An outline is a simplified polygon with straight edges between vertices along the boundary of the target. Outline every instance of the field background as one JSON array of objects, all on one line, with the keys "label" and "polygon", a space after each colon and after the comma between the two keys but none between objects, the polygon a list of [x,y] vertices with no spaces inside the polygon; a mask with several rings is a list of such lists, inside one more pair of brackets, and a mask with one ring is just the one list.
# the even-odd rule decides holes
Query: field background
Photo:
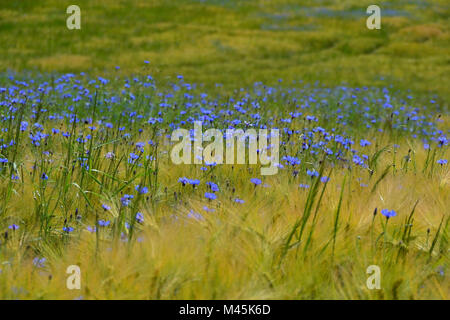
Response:
[{"label": "field background", "polygon": [[401,88],[419,91],[433,91],[448,100],[450,66],[449,1],[402,0],[377,2],[382,11],[382,30],[370,30],[366,28],[366,9],[373,1],[360,0],[327,1],[261,0],[215,0],[125,1],[115,0],[93,1],[75,1],[81,7],[82,31],[66,29],[66,9],[73,1],[0,0],[0,70],[87,71],[101,73],[109,72],[119,65],[123,73],[142,72],[142,60],[151,60],[153,75],[170,76],[182,73],[188,81],[202,83],[209,87],[218,82],[230,88],[252,84],[256,81],[272,83],[281,77],[284,81],[301,80],[308,82],[319,81],[328,86],[345,83],[349,85],[370,85],[383,83],[380,77]]}]

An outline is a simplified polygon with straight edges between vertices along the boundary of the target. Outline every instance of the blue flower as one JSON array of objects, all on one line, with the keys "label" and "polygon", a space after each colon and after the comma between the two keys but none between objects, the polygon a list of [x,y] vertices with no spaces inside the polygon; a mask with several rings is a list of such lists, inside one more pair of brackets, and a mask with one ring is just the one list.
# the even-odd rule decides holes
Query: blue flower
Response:
[{"label": "blue flower", "polygon": [[330,178],[326,176],[322,176],[321,179],[320,179],[322,183],[325,183],[329,181],[330,179]]},{"label": "blue flower", "polygon": [[187,183],[188,184],[189,179],[185,177],[182,177],[178,179],[178,183],[179,181],[184,187]]},{"label": "blue flower", "polygon": [[136,160],[139,159],[139,155],[138,155],[134,153],[130,153],[129,156],[128,162],[131,164],[135,163]]},{"label": "blue flower", "polygon": [[112,208],[110,206],[106,204],[102,204],[102,208],[106,211],[108,211]]},{"label": "blue flower", "polygon": [[213,182],[207,182],[206,185],[209,186],[212,191],[215,192],[219,191],[219,189],[218,185]]},{"label": "blue flower", "polygon": [[194,186],[198,185],[200,182],[198,179],[189,179],[188,183]]},{"label": "blue flower", "polygon": [[13,224],[8,227],[8,228],[12,230],[16,230],[19,229],[19,226],[15,224]]},{"label": "blue flower", "polygon": [[148,193],[148,188],[144,186],[140,187],[142,186],[138,185],[135,188],[135,190],[139,192],[140,194],[144,194]]},{"label": "blue flower", "polygon": [[143,223],[144,221],[144,217],[142,213],[141,212],[137,212],[136,217],[136,221],[140,223]]},{"label": "blue flower", "polygon": [[385,216],[388,220],[391,217],[393,217],[397,215],[395,211],[394,210],[382,209],[381,212],[381,214]]},{"label": "blue flower", "polygon": [[256,187],[256,185],[260,185],[262,182],[260,179],[256,178],[251,178],[250,180]]},{"label": "blue flower", "polygon": [[69,227],[65,226],[62,230],[68,233],[72,232],[74,229],[73,227]]},{"label": "blue flower", "polygon": [[436,161],[438,162],[437,163],[441,165],[445,165],[449,162],[445,159],[440,159]]},{"label": "blue flower", "polygon": [[99,220],[98,223],[99,226],[104,227],[108,226],[111,222],[109,220],[107,221],[103,220]]},{"label": "blue flower", "polygon": [[301,162],[301,160],[295,157],[289,156],[285,156],[281,159],[284,160],[288,163],[286,164],[290,164],[291,166],[295,166],[300,164]]},{"label": "blue flower", "polygon": [[145,144],[144,142],[138,142],[135,144],[136,148],[137,148],[141,150],[144,148]]},{"label": "blue flower", "polygon": [[120,199],[123,206],[127,206],[131,203],[131,199],[135,198],[133,197],[135,196],[131,195],[126,194]]},{"label": "blue flower", "polygon": [[46,258],[42,258],[36,257],[33,260],[33,265],[40,268],[44,268],[45,266]]},{"label": "blue flower", "polygon": [[206,191],[204,196],[208,199],[211,200],[215,200],[217,198],[216,194],[207,192]]},{"label": "blue flower", "polygon": [[113,152],[109,152],[105,154],[105,158],[108,159],[113,159],[114,157],[115,156]]},{"label": "blue flower", "polygon": [[187,216],[188,218],[192,218],[198,220],[204,220],[204,218],[201,214],[194,212],[196,211],[191,210],[190,211]]},{"label": "blue flower", "polygon": [[194,186],[198,185],[201,182],[197,179],[189,179],[185,177],[182,177],[178,179],[178,182],[182,183],[182,186],[185,186],[186,184],[190,184]]},{"label": "blue flower", "polygon": [[438,146],[441,147],[444,145],[447,145],[448,143],[448,139],[444,136],[440,136],[438,139]]},{"label": "blue flower", "polygon": [[20,129],[21,131],[25,131],[26,130],[28,126],[28,122],[24,121],[22,121],[21,124]]},{"label": "blue flower", "polygon": [[319,174],[316,170],[312,169],[314,170],[307,170],[307,175],[311,177],[318,176],[319,176]]}]

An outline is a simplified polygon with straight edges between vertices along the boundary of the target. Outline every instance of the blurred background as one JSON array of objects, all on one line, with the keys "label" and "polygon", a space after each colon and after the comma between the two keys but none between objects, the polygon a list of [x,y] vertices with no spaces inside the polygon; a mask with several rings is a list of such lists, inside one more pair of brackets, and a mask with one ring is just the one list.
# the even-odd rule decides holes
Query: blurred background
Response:
[{"label": "blurred background", "polygon": [[[448,100],[449,96],[448,86],[450,70],[449,1],[400,0],[379,2],[360,0],[326,1],[272,0],[104,0],[100,1],[66,0],[0,0],[0,72],[14,71],[59,72],[88,72],[94,74],[120,73],[127,74],[145,72],[157,77],[171,77],[181,74],[189,81],[213,87],[220,82],[224,87],[237,88],[261,81],[270,84],[282,79],[286,82],[301,81],[326,85],[346,84],[359,86],[392,83],[402,89],[432,92]],[[68,30],[66,26],[66,8],[73,3],[81,8],[81,30]],[[370,30],[366,28],[367,6],[377,4],[381,9],[381,30]],[[151,62],[144,66],[144,60]]]}]

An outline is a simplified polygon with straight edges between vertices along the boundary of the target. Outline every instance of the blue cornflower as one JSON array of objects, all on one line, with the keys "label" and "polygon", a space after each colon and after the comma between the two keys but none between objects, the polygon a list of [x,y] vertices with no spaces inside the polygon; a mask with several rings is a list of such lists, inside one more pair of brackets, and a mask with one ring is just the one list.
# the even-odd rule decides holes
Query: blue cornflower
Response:
[{"label": "blue cornflower", "polygon": [[206,185],[210,187],[211,191],[215,192],[219,191],[219,189],[218,185],[213,182],[207,182]]},{"label": "blue cornflower", "polygon": [[185,186],[186,184],[190,184],[194,186],[194,187],[200,183],[201,182],[197,179],[191,179],[184,177],[182,177],[178,179],[178,182],[182,183],[182,186]]},{"label": "blue cornflower", "polygon": [[205,197],[210,200],[213,200],[217,198],[216,194],[207,192],[205,192]]},{"label": "blue cornflower", "polygon": [[144,186],[140,187],[142,186],[138,185],[135,188],[135,190],[139,192],[141,194],[146,194],[148,192],[148,188]]},{"label": "blue cornflower", "polygon": [[46,173],[43,173],[41,177],[42,180],[48,180],[49,177],[48,176]]},{"label": "blue cornflower", "polygon": [[113,152],[109,152],[105,154],[105,158],[108,159],[113,159],[115,156]]},{"label": "blue cornflower", "polygon": [[300,164],[301,162],[301,160],[295,157],[289,156],[285,156],[281,159],[284,160],[288,163],[286,164],[290,164],[291,166],[295,166]]},{"label": "blue cornflower", "polygon": [[235,197],[234,202],[242,204],[246,201],[243,200],[238,198],[236,198]]},{"label": "blue cornflower", "polygon": [[206,206],[204,206],[203,209],[204,210],[207,212],[214,212],[215,210],[216,209],[210,208],[209,208]]},{"label": "blue cornflower", "polygon": [[15,224],[13,224],[8,227],[8,228],[12,230],[16,230],[19,229],[19,226]]},{"label": "blue cornflower", "polygon": [[437,163],[441,165],[444,165],[448,163],[449,162],[445,159],[441,159],[437,160]]},{"label": "blue cornflower", "polygon": [[184,185],[188,184],[189,179],[185,177],[182,177],[178,179],[178,183],[179,182],[183,185],[181,186],[186,186]]},{"label": "blue cornflower", "polygon": [[262,182],[260,179],[256,178],[251,178],[250,180],[256,187],[256,185],[260,185]]},{"label": "blue cornflower", "polygon": [[143,149],[145,145],[145,143],[143,142],[138,142],[135,144],[136,148],[141,149]]},{"label": "blue cornflower", "polygon": [[42,258],[36,257],[33,260],[33,265],[40,268],[44,268],[45,266],[46,258]]},{"label": "blue cornflower", "polygon": [[322,183],[325,183],[329,181],[330,179],[330,178],[326,176],[322,176],[321,179],[320,179]]},{"label": "blue cornflower", "polygon": [[381,214],[385,216],[388,220],[391,217],[393,217],[397,215],[395,211],[394,210],[382,209],[381,212]]},{"label": "blue cornflower", "polygon": [[108,211],[112,208],[110,206],[106,204],[102,204],[102,208],[106,211]]},{"label": "blue cornflower", "polygon": [[135,196],[131,195],[126,194],[120,199],[123,206],[127,206],[131,203],[131,199],[135,198],[133,197]]},{"label": "blue cornflower", "polygon": [[73,227],[69,227],[65,226],[62,230],[68,233],[72,232],[74,229]]},{"label": "blue cornflower", "polygon": [[353,154],[353,158],[352,160],[355,164],[363,166],[364,164],[364,160],[359,156],[355,154],[354,156]]},{"label": "blue cornflower", "polygon": [[142,213],[141,212],[137,212],[136,217],[136,221],[140,223],[143,223],[144,221],[144,217]]},{"label": "blue cornflower", "polygon": [[213,167],[217,165],[217,162],[209,162],[205,161],[205,165],[208,166],[209,166]]},{"label": "blue cornflower", "polygon": [[107,221],[103,220],[99,220],[98,223],[99,226],[104,227],[108,226],[111,222],[109,220]]},{"label": "blue cornflower", "polygon": [[20,130],[23,131],[25,131],[26,130],[28,126],[28,122],[24,121],[22,121],[20,126]]},{"label": "blue cornflower", "polygon": [[316,170],[312,169],[314,170],[307,170],[307,175],[311,177],[318,176],[319,176],[319,174]]},{"label": "blue cornflower", "polygon": [[188,218],[192,218],[198,220],[204,220],[203,216],[201,214],[194,212],[196,211],[191,210],[190,211],[187,216]]},{"label": "blue cornflower", "polygon": [[200,182],[198,179],[188,179],[188,183],[194,186],[198,185]]},{"label": "blue cornflower", "polygon": [[448,140],[445,136],[441,136],[439,137],[438,138],[438,146],[441,147],[444,145],[447,145],[448,144]]},{"label": "blue cornflower", "polygon": [[137,155],[134,153],[130,153],[129,156],[128,162],[131,164],[133,164],[139,157],[139,155]]}]

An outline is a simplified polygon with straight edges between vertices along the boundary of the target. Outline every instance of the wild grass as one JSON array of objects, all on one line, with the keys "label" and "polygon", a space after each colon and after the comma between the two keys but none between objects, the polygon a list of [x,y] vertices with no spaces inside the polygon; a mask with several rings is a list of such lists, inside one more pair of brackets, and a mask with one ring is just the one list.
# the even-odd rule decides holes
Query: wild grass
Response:
[{"label": "wild grass", "polygon": [[[365,9],[372,1],[301,1],[197,1],[193,0],[149,1],[78,1],[82,15],[82,30],[69,31],[66,27],[68,1],[0,1],[0,299],[448,299],[450,290],[449,271],[449,227],[450,181],[448,139],[450,124],[448,109],[449,42],[448,5],[446,1],[382,1],[382,30],[367,30]],[[191,129],[193,120],[202,120],[204,128],[280,128],[281,136],[279,174],[260,177],[260,165],[174,165],[170,158],[170,135],[175,128]],[[381,270],[381,290],[369,290],[366,285],[368,266],[377,264]],[[81,290],[68,290],[66,268],[77,264],[81,270]],[[212,192],[207,182],[217,183],[216,200],[205,199],[204,192]],[[199,180],[197,185],[179,183],[181,177]],[[387,219],[384,209],[396,211],[396,216]],[[259,177],[263,182],[256,186],[250,179]]]},{"label": "wild grass", "polygon": [[[448,271],[448,234],[449,166],[436,163],[438,159],[448,159],[448,143],[444,141],[449,119],[435,103],[432,108],[417,107],[430,102],[377,89],[302,87],[266,87],[260,84],[232,95],[208,97],[179,78],[168,87],[143,77],[126,80],[119,78],[102,85],[99,79],[67,75],[56,79],[43,78],[38,82],[11,80],[3,90],[2,158],[9,161],[2,164],[0,243],[0,296],[6,299],[111,299],[427,299],[447,299],[449,291]],[[283,129],[280,158],[289,155],[301,160],[298,165],[282,160],[283,167],[277,175],[261,177],[258,165],[218,165],[202,170],[203,165],[174,165],[168,156],[173,145],[168,138],[174,126],[190,127],[189,117],[200,118],[204,106],[217,115],[239,102],[250,111],[259,113],[262,121]],[[82,270],[82,289],[73,291],[66,288],[66,267],[77,264]],[[377,264],[382,270],[381,290],[368,290],[366,268]],[[233,119],[251,121],[250,113],[225,117],[219,122],[204,121],[204,125],[226,128]],[[208,180],[219,186],[216,200],[204,199]],[[199,178],[199,186],[181,185],[180,177]],[[397,216],[388,219],[381,213],[382,209],[396,210]],[[367,155],[362,165],[356,165],[354,155]],[[253,185],[250,178],[262,178],[262,185]],[[123,197],[127,194],[134,196],[128,204]],[[370,145],[360,145],[360,139],[370,140]],[[140,193],[138,185],[148,187],[147,192]],[[319,175],[308,176],[308,170],[315,170]],[[308,115],[317,117],[317,122],[307,119]],[[162,122],[148,121],[163,116]],[[387,95],[392,109],[386,106]],[[143,219],[135,219],[138,211]]]}]

